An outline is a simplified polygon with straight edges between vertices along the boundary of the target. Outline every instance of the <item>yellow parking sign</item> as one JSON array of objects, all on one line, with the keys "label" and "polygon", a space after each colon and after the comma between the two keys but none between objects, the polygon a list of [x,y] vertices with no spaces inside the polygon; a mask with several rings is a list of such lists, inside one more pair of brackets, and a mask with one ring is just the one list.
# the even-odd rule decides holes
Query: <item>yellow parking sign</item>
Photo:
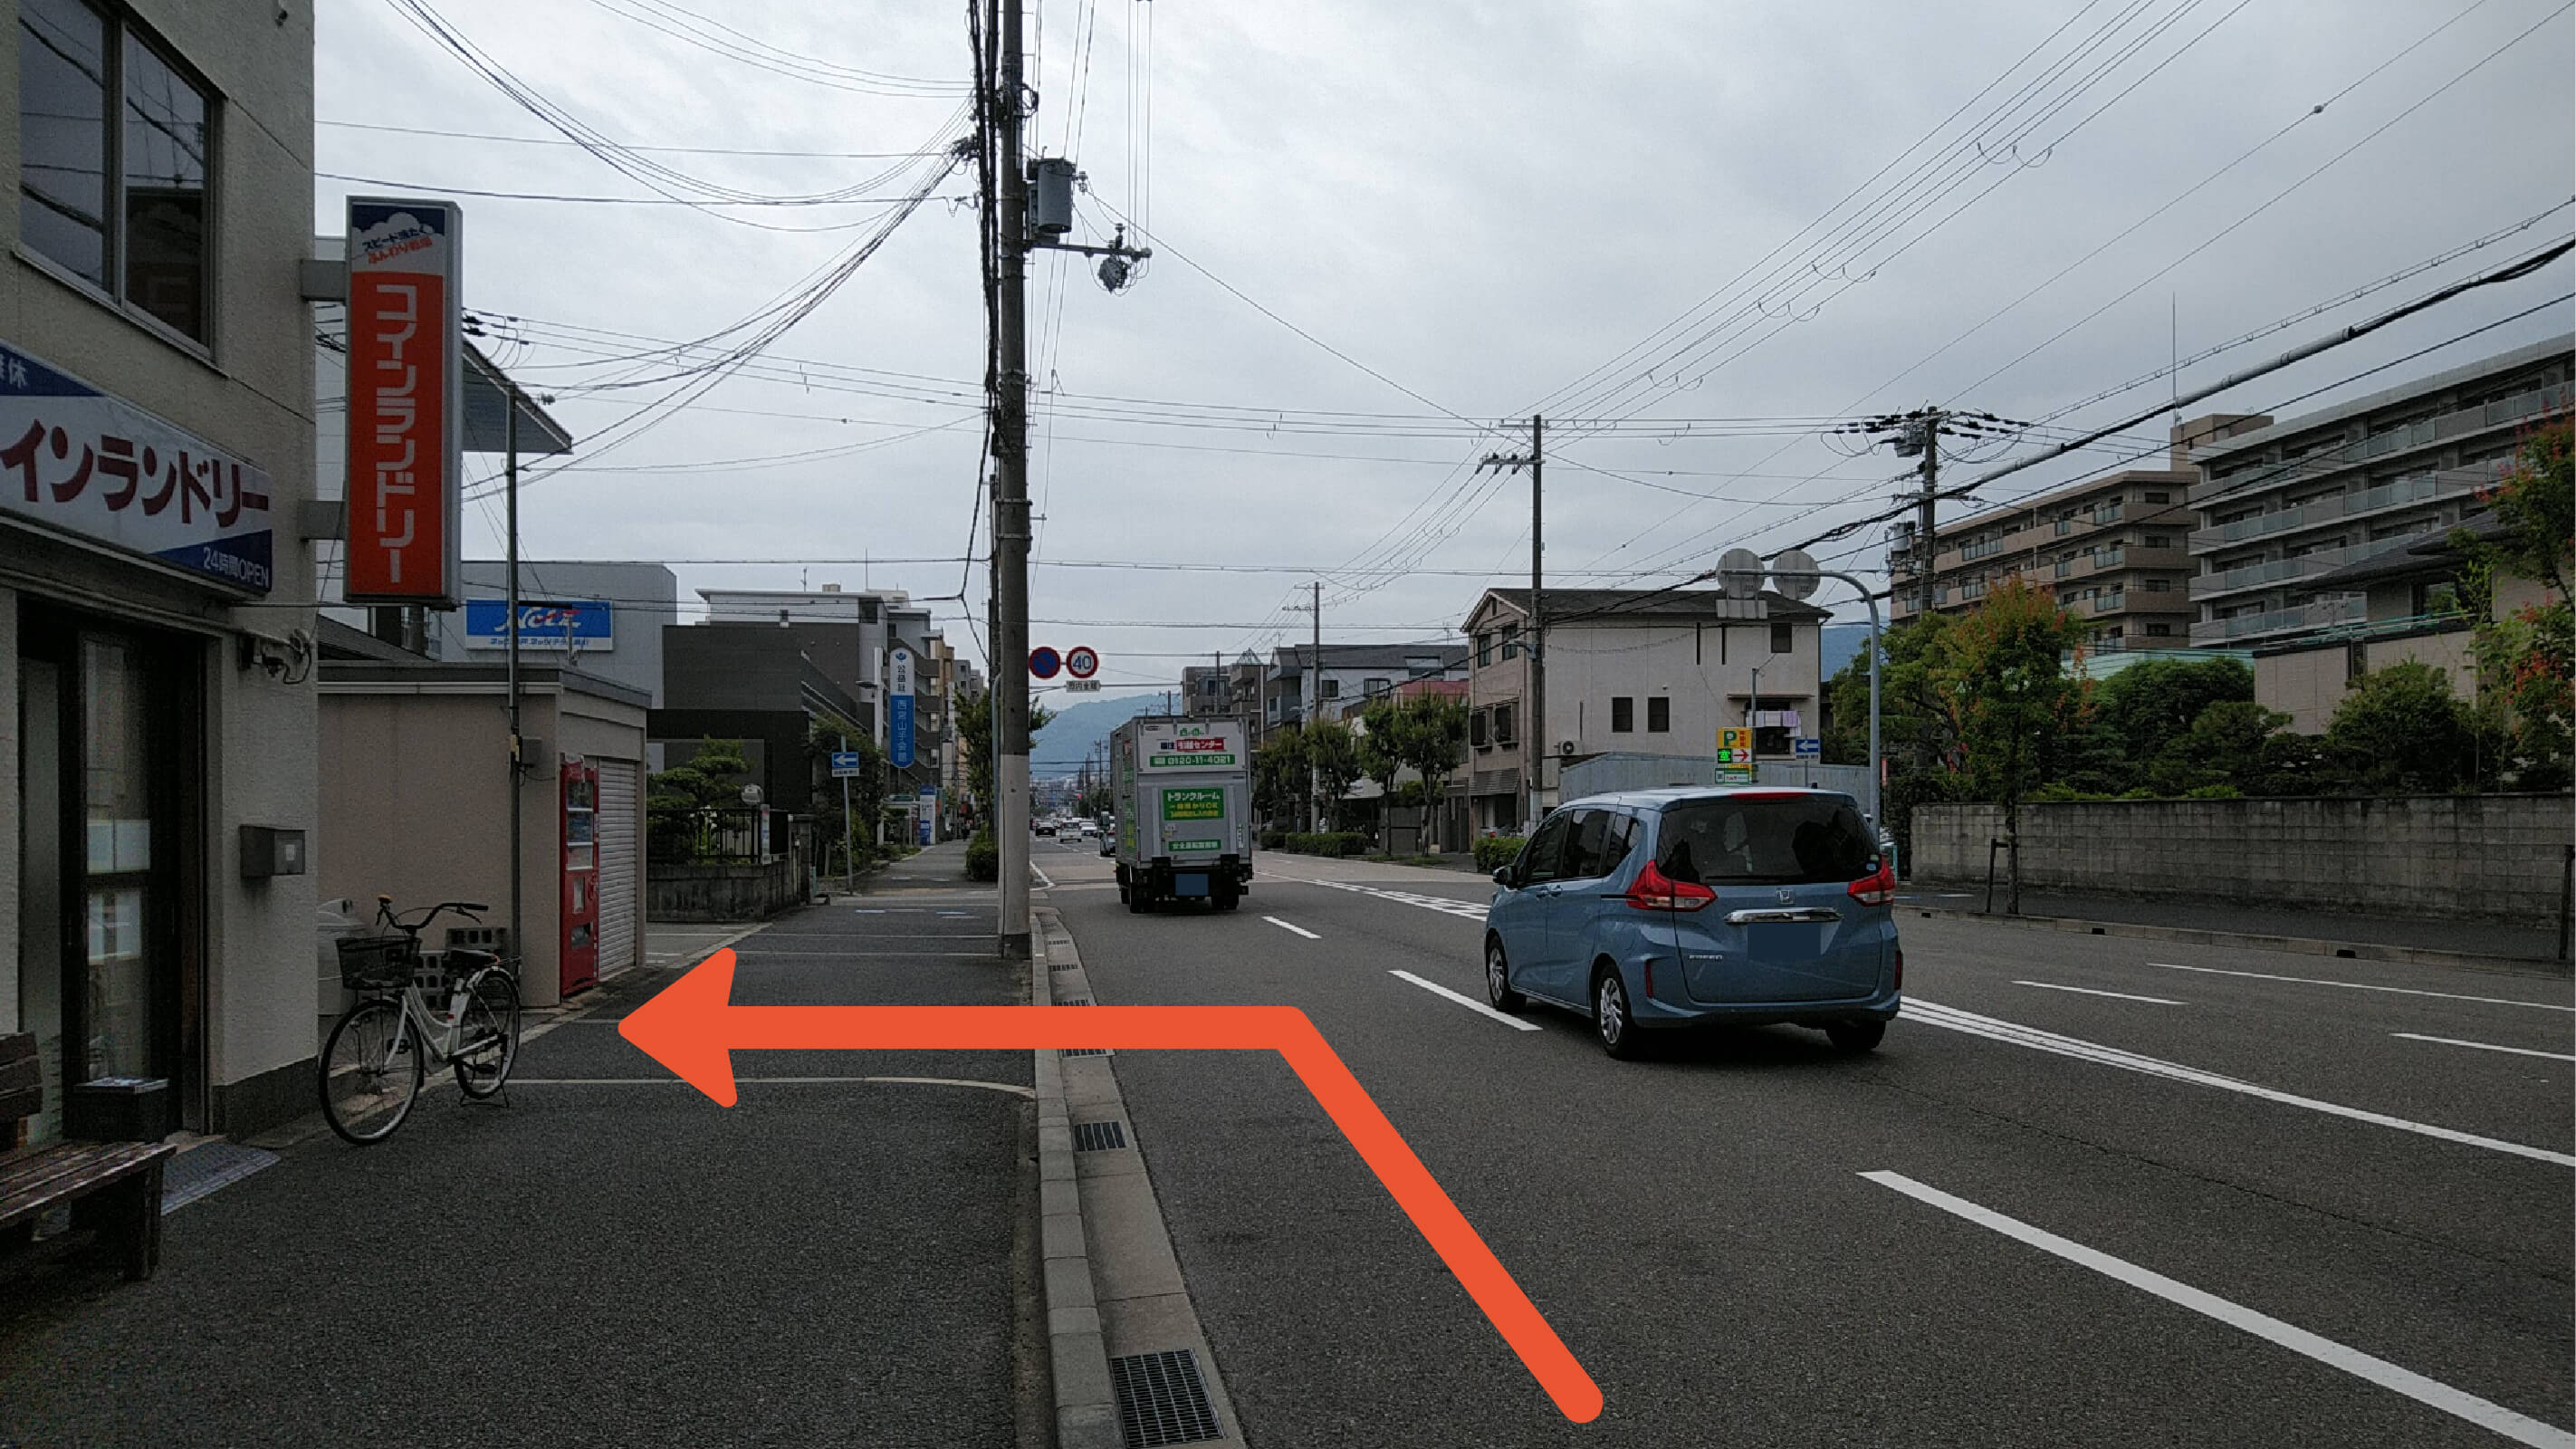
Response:
[{"label": "yellow parking sign", "polygon": [[1748,728],[1724,728],[1719,731],[1717,757],[1721,765],[1748,766],[1754,761],[1754,731]]}]

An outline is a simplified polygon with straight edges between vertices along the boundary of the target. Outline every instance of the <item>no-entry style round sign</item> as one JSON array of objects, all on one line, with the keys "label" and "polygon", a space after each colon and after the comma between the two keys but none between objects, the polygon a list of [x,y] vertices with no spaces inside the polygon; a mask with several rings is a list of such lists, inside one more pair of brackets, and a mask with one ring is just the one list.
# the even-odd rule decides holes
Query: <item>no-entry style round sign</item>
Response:
[{"label": "no-entry style round sign", "polygon": [[1039,679],[1053,679],[1062,667],[1062,661],[1056,650],[1051,647],[1041,646],[1032,650],[1029,659],[1029,667],[1032,674]]},{"label": "no-entry style round sign", "polygon": [[1076,646],[1065,654],[1064,667],[1071,676],[1078,679],[1089,679],[1096,673],[1099,666],[1098,653],[1088,646]]}]

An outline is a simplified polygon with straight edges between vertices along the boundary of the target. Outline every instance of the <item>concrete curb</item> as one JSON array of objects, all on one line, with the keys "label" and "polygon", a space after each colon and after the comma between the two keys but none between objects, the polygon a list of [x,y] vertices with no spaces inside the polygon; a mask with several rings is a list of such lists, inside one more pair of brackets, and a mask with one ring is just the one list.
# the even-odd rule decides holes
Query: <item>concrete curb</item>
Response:
[{"label": "concrete curb", "polygon": [[2009,916],[1956,908],[1910,906],[1924,917],[1956,919],[2097,935],[2122,936],[2194,944],[2232,946],[2351,959],[2461,967],[2492,973],[2562,978],[2570,974],[2567,966],[2529,958],[2513,958],[2365,942],[2267,935],[2050,916]]},{"label": "concrete curb", "polygon": [[[1124,1449],[1083,1220],[1060,1052],[1041,1048],[1034,1053],[1039,1175],[1040,1238],[1048,1355],[1054,1407],[1054,1443],[1058,1449]],[[1039,910],[1030,988],[1031,1005],[1052,1006],[1051,966],[1060,949],[1069,953],[1071,944],[1051,910]]]}]

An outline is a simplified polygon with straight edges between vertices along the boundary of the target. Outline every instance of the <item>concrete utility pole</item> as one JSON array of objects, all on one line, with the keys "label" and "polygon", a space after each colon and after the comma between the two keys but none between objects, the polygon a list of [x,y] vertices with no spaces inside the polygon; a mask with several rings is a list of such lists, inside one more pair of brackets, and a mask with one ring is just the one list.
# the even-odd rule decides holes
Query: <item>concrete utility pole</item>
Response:
[{"label": "concrete utility pole", "polygon": [[[1939,460],[1939,438],[1944,415],[1934,410],[1923,419],[1921,436],[1922,456],[1920,471],[1922,482],[1917,511],[1917,543],[1914,551],[1915,577],[1918,584],[1928,590],[1935,546],[1935,522]],[[1928,609],[1928,596],[1920,602]]]},{"label": "concrete utility pole", "polygon": [[506,700],[509,747],[509,784],[506,796],[508,819],[508,952],[519,960],[523,977],[527,946],[523,940],[522,861],[523,848],[520,792],[524,763],[521,725],[518,488],[519,464],[517,429],[519,398],[515,383],[503,383],[505,414]]},{"label": "concrete utility pole", "polygon": [[[1312,653],[1308,661],[1310,703],[1307,712],[1307,725],[1310,729],[1319,719],[1322,680],[1320,631],[1321,609],[1320,599],[1321,583],[1319,579],[1312,586]],[[1310,752],[1309,829],[1321,831],[1320,771]]]},{"label": "concrete utility pole", "polygon": [[1526,466],[1531,476],[1531,566],[1529,625],[1524,647],[1525,675],[1528,682],[1524,727],[1528,809],[1526,827],[1533,830],[1544,813],[1542,771],[1548,755],[1545,698],[1545,639],[1546,619],[1543,591],[1543,418],[1535,415],[1530,419],[1531,445],[1527,454],[1488,453],[1479,466],[1515,470]]},{"label": "concrete utility pole", "polygon": [[1028,558],[1030,531],[1027,467],[1027,387],[1025,319],[1028,184],[1023,162],[1021,129],[1024,99],[1021,0],[995,0],[996,74],[986,78],[988,111],[999,130],[996,160],[999,211],[994,229],[1000,254],[995,328],[998,374],[992,533],[997,607],[992,718],[997,754],[995,838],[999,854],[997,953],[1005,960],[1028,959],[1031,945],[1029,902],[1031,852]]}]

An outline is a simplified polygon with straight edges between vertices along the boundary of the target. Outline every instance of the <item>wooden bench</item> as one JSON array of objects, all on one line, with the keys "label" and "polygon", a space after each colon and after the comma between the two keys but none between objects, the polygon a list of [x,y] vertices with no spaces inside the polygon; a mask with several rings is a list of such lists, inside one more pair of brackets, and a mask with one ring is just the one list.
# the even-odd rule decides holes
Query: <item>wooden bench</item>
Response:
[{"label": "wooden bench", "polygon": [[158,1262],[164,1163],[177,1149],[161,1143],[58,1141],[31,1147],[15,1146],[25,1136],[21,1123],[42,1109],[42,1084],[35,1038],[29,1034],[0,1035],[0,1141],[12,1148],[0,1154],[0,1253],[32,1244],[37,1218],[56,1206],[73,1205],[75,1226],[96,1229],[102,1241],[118,1242],[125,1276],[133,1281],[148,1278]]}]

